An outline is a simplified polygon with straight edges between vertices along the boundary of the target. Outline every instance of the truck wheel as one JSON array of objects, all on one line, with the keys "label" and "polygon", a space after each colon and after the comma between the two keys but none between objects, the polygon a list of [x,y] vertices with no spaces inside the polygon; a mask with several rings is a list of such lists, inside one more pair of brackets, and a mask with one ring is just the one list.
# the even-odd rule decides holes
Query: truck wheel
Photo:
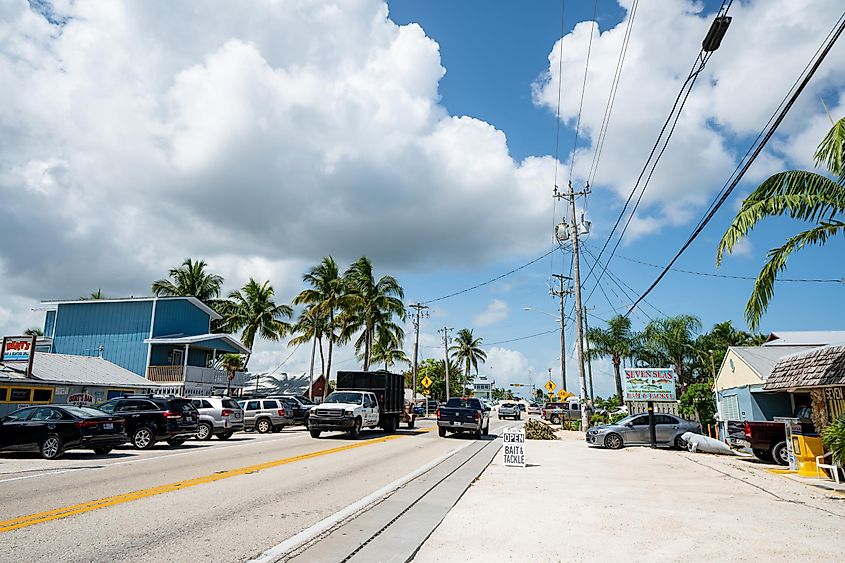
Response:
[{"label": "truck wheel", "polygon": [[561,423],[561,419],[559,415],[552,415],[550,422],[553,424],[559,424]]},{"label": "truck wheel", "polygon": [[446,429],[443,427],[438,427],[438,433],[441,438],[444,437],[446,437],[447,433]]},{"label": "truck wheel", "polygon": [[483,430],[482,433],[485,436],[489,435],[489,420],[488,418],[488,423],[486,427],[485,426]]},{"label": "truck wheel", "polygon": [[758,460],[769,462],[773,460],[771,451],[763,449],[751,449],[754,455]]},{"label": "truck wheel", "polygon": [[349,432],[350,437],[354,439],[358,439],[361,434],[362,423],[360,418],[356,418],[354,424],[352,428]]},{"label": "truck wheel", "polygon": [[789,460],[787,446],[785,441],[783,441],[778,443],[772,448],[771,453],[774,460],[776,462],[780,465],[786,466],[789,465]]},{"label": "truck wheel", "polygon": [[410,429],[414,428],[415,424],[415,417],[413,416],[411,416],[407,424],[408,428]]},{"label": "truck wheel", "polygon": [[312,438],[320,438],[321,432],[321,430],[314,429],[310,429],[309,431]]}]

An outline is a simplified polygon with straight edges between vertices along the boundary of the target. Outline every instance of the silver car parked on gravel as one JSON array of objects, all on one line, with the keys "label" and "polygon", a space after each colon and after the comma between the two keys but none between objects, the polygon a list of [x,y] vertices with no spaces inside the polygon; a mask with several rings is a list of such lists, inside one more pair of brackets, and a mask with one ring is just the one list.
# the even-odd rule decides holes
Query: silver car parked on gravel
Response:
[{"label": "silver car parked on gravel", "polygon": [[250,431],[255,430],[260,433],[267,433],[273,431],[278,431],[287,426],[290,426],[294,424],[293,416],[289,409],[282,400],[265,398],[261,399],[256,398],[237,401],[244,411],[244,423],[246,431]]},{"label": "silver car parked on gravel", "polygon": [[[586,441],[588,445],[603,446],[610,449],[619,449],[625,446],[636,445],[650,445],[650,437],[649,418],[647,414],[636,414],[624,418],[613,424],[604,425],[591,428],[586,432]],[[680,437],[686,432],[701,434],[702,430],[700,423],[687,420],[668,414],[654,414],[657,446],[685,449],[687,443]]]},{"label": "silver car parked on gravel", "polygon": [[199,423],[196,437],[201,440],[208,440],[215,436],[222,440],[227,440],[236,432],[244,430],[244,411],[238,403],[229,397],[194,397],[190,400],[199,412]]}]

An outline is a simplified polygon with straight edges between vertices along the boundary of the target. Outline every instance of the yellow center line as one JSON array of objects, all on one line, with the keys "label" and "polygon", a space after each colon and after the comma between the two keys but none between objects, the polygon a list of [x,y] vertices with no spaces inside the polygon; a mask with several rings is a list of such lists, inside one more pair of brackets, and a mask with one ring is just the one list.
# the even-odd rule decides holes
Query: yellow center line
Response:
[{"label": "yellow center line", "polygon": [[[410,434],[397,434],[367,440],[341,446],[244,467],[215,473],[178,482],[140,490],[55,509],[48,511],[0,521],[0,533],[6,532],[103,508],[204,484],[305,460],[363,447],[404,437]],[[413,435],[429,432],[433,428],[427,428],[414,431]]]}]

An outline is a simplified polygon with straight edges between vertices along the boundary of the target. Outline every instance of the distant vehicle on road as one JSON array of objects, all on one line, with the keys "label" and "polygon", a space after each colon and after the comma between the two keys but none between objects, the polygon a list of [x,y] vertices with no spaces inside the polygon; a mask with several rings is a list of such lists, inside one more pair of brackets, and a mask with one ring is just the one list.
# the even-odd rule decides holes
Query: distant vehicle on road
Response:
[{"label": "distant vehicle on road", "polygon": [[394,433],[401,421],[407,421],[409,427],[413,427],[415,417],[405,405],[404,394],[404,375],[381,370],[369,372],[361,371],[338,371],[337,377],[336,391],[330,394],[323,403],[311,408],[309,415],[309,430],[312,437],[319,438],[322,431],[333,430],[344,430],[354,438],[360,437],[361,429],[381,427],[386,433]]},{"label": "distant vehicle on road", "polygon": [[244,430],[244,411],[236,401],[228,397],[210,397],[191,397],[191,402],[199,413],[199,422],[196,437],[201,440],[208,440],[215,436],[222,440],[227,440],[236,432]]},{"label": "distant vehicle on road", "polygon": [[527,414],[529,415],[533,414],[540,415],[541,413],[541,409],[538,404],[532,403],[527,408]]},{"label": "distant vehicle on road", "polygon": [[294,424],[300,424],[308,427],[308,417],[311,407],[315,406],[311,400],[304,396],[300,395],[289,395],[273,395],[268,398],[278,399],[284,402],[293,419]]},{"label": "distant vehicle on road", "polygon": [[498,409],[498,419],[511,418],[517,420],[521,419],[521,411],[516,404],[512,403],[502,403]]},{"label": "distant vehicle on road", "polygon": [[181,446],[188,438],[197,434],[199,413],[190,400],[181,397],[154,395],[137,395],[111,399],[95,407],[110,415],[119,416],[125,420],[125,428],[131,444],[137,449],[151,449],[157,441],[165,441],[173,447]]},{"label": "distant vehicle on road", "polygon": [[[586,438],[587,445],[594,445],[603,446],[610,449],[619,449],[625,446],[650,445],[650,435],[649,418],[647,414],[640,414],[627,417],[613,424],[599,426],[591,428],[587,431]],[[656,442],[658,446],[685,449],[688,444],[680,437],[686,432],[701,434],[701,425],[696,422],[690,421],[666,414],[655,414]]]},{"label": "distant vehicle on road", "polygon": [[44,405],[35,407],[28,407],[15,411],[0,419],[0,450],[31,451],[38,451],[44,459],[56,459],[66,451],[72,449],[92,449],[98,456],[107,454],[115,447],[123,444],[128,440],[124,430],[124,422],[122,418],[109,415],[94,408],[65,405]]},{"label": "distant vehicle on road", "polygon": [[265,399],[251,399],[238,401],[238,403],[244,411],[244,424],[246,432],[255,430],[259,433],[268,433],[272,431],[279,431],[286,427],[294,424],[292,415],[287,408],[285,402],[278,399],[263,398]]},{"label": "distant vehicle on road", "polygon": [[550,402],[545,405],[542,410],[542,418],[554,424],[560,424],[564,421],[573,421],[581,419],[581,414],[580,405],[576,397],[564,402]]},{"label": "distant vehicle on road", "polygon": [[525,404],[520,402],[521,403],[516,403],[517,407],[520,411],[521,412],[526,412],[526,406]]},{"label": "distant vehicle on road", "polygon": [[444,437],[450,432],[455,433],[472,432],[477,439],[489,433],[489,418],[490,408],[486,407],[478,398],[455,397],[449,399],[445,404],[440,406],[436,413],[439,436]]}]

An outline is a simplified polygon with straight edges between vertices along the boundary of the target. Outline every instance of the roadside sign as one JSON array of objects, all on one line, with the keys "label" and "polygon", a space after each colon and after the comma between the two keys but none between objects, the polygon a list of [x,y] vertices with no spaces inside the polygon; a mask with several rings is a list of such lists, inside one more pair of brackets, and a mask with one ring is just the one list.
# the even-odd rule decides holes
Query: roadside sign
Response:
[{"label": "roadside sign", "polygon": [[503,459],[505,466],[516,467],[525,467],[525,454],[524,450],[525,438],[525,432],[523,428],[517,429],[513,428],[504,429],[503,436],[503,440],[504,444],[503,451],[504,458]]},{"label": "roadside sign", "polygon": [[624,398],[625,402],[634,401],[676,401],[675,371],[671,368],[626,368],[624,372],[625,393]]},{"label": "roadside sign", "polygon": [[565,400],[569,398],[574,396],[575,395],[569,392],[564,389],[561,389],[557,394],[558,399],[563,400]]},{"label": "roadside sign", "polygon": [[556,384],[551,380],[548,380],[544,387],[550,394],[554,392],[556,388]]},{"label": "roadside sign", "polygon": [[429,376],[425,376],[422,380],[421,382],[424,388],[428,389],[432,384],[433,382]]},{"label": "roadside sign", "polygon": [[555,394],[550,392],[548,395],[549,398],[552,402],[555,398]]},{"label": "roadside sign", "polygon": [[430,390],[428,389],[424,389],[423,393],[424,395],[428,395],[430,394]]}]

